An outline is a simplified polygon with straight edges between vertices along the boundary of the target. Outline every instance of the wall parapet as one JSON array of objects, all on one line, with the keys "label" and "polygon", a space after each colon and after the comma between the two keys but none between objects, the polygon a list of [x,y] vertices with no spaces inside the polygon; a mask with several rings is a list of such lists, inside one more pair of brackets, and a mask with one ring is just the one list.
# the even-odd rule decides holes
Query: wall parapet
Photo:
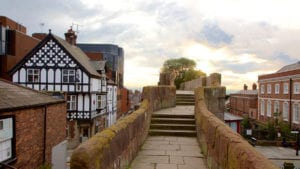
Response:
[{"label": "wall parapet", "polygon": [[221,86],[221,74],[217,73],[213,73],[208,76],[200,77],[196,79],[182,83],[181,82],[180,88],[181,90],[185,90],[192,91],[199,87],[203,87],[208,86],[206,87],[213,86]]},{"label": "wall parapet", "polygon": [[[206,156],[207,164],[208,169],[220,169],[218,168],[227,169],[240,169],[244,168],[259,169],[263,168],[266,169],[274,169],[278,168],[269,160],[254,148],[244,139],[237,133],[235,132],[221,120],[208,110],[206,96],[205,97],[206,90],[212,90],[209,92],[216,93],[222,93],[223,87],[219,87],[209,88],[200,87],[195,90],[195,114],[197,129],[197,138],[204,155]],[[216,99],[215,102],[219,102]],[[210,100],[211,103],[213,100]]]},{"label": "wall parapet", "polygon": [[167,86],[149,86],[143,88],[143,101],[139,109],[123,119],[118,120],[115,124],[99,133],[98,133],[75,149],[71,157],[71,162],[70,169],[123,169],[127,167],[134,158],[139,150],[139,148],[145,140],[148,134],[152,112],[156,110],[175,106],[175,98],[176,91],[175,87]]}]

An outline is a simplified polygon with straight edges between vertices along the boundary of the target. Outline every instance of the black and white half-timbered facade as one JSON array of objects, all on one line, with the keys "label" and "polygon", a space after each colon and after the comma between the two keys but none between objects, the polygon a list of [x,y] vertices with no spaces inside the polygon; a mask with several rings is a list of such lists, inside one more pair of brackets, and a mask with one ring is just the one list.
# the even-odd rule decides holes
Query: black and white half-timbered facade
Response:
[{"label": "black and white half-timbered facade", "polygon": [[[102,121],[104,115],[106,119],[107,107],[107,86],[104,66],[98,65],[104,63],[91,61],[86,54],[81,51],[78,47],[70,44],[64,40],[49,32],[49,34],[29,53],[11,70],[12,77],[14,82],[33,89],[39,90],[43,90],[51,92],[62,92],[66,94],[67,106],[67,111],[66,116],[68,120],[68,124],[67,128],[68,136],[71,142],[84,141],[98,131],[98,127]],[[103,66],[103,70],[96,70],[95,66],[101,69]]]}]

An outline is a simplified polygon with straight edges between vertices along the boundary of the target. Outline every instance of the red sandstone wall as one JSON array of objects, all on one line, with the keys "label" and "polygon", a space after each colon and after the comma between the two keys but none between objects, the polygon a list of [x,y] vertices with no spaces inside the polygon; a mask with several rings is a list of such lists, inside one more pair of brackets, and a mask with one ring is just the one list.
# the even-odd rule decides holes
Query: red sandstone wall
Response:
[{"label": "red sandstone wall", "polygon": [[[195,90],[196,105],[195,106],[195,114],[197,129],[197,138],[200,144],[203,153],[206,157],[208,168],[213,169],[220,169],[218,168],[227,169],[273,169],[277,168],[274,164],[254,148],[237,133],[235,132],[228,126],[209,111],[207,109],[205,102],[207,103],[206,99],[204,96],[205,90],[215,90],[216,94],[219,90],[223,90],[221,86],[220,88],[213,88],[209,89],[199,88]],[[219,102],[216,99],[215,102]]]},{"label": "red sandstone wall", "polygon": [[[17,161],[13,166],[17,168],[28,169],[39,169],[43,164],[44,137],[44,114],[45,106],[40,106],[42,107],[31,108],[1,113],[1,115],[15,115],[15,121],[16,153]],[[45,162],[51,165],[51,159],[52,147],[65,140],[66,114],[66,106],[64,102],[59,104],[55,104],[47,106],[47,124],[46,147]]]},{"label": "red sandstone wall", "polygon": [[175,94],[176,90],[175,87],[165,86],[158,87],[143,87],[143,96],[144,100],[138,110],[118,121],[112,126],[97,134],[87,141],[82,144],[76,149],[74,151],[71,158],[71,169],[112,169],[119,168],[124,169],[133,160],[148,134],[148,130],[150,125],[151,113],[155,110],[175,106]]}]

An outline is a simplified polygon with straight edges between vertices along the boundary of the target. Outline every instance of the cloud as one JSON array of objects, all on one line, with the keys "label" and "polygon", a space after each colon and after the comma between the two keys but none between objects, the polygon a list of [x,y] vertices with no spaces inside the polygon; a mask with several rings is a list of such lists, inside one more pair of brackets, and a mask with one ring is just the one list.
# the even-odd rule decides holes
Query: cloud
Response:
[{"label": "cloud", "polygon": [[215,23],[205,23],[200,33],[200,37],[201,37],[205,40],[210,44],[214,46],[218,46],[224,44],[229,44],[232,42],[233,36],[225,32]]},{"label": "cloud", "polygon": [[[115,44],[123,48],[125,53],[125,85],[129,87],[138,87],[157,84],[159,71],[164,61],[171,58],[187,57],[196,61],[198,68],[208,73],[217,72],[224,74],[222,80],[229,90],[241,89],[244,83],[250,85],[257,80],[257,75],[274,72],[287,64],[291,64],[299,60],[300,50],[296,44],[300,44],[300,13],[298,9],[299,3],[295,1],[261,1],[255,0],[251,1],[213,0],[209,1],[203,0],[188,0],[184,1],[174,0],[167,1],[163,0],[144,1],[136,0],[125,1],[117,0],[104,1],[94,0],[54,0],[50,1],[42,0],[21,1],[13,0],[2,0],[0,8],[0,13],[21,23],[26,26],[29,33],[42,31],[46,32],[50,27],[54,34],[64,38],[64,32],[74,23],[79,25],[78,42],[109,43]],[[45,23],[44,27],[39,26],[41,22]]]}]

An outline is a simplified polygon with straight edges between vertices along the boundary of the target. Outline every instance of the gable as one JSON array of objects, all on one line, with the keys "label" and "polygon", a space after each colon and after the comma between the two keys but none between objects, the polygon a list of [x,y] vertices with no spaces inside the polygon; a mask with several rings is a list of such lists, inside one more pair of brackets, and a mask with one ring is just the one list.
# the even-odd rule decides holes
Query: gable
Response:
[{"label": "gable", "polygon": [[26,62],[25,63],[26,67],[28,67],[39,68],[39,67],[43,68],[47,67],[48,68],[74,68],[78,66],[78,65],[74,59],[70,57],[68,53],[57,43],[52,39],[49,40],[49,41],[44,44],[44,45],[39,47],[35,53],[33,53],[31,57],[28,57]]},{"label": "gable", "polygon": [[84,71],[93,76],[97,77],[101,77],[94,68],[90,65],[88,57],[81,51],[75,46],[70,45],[62,39],[54,35],[50,34],[41,42],[17,65],[11,70],[11,75],[16,71],[22,67],[31,68],[41,68],[39,69],[46,68],[53,69],[62,68],[66,69],[71,68],[76,68],[76,69],[80,68]]}]

